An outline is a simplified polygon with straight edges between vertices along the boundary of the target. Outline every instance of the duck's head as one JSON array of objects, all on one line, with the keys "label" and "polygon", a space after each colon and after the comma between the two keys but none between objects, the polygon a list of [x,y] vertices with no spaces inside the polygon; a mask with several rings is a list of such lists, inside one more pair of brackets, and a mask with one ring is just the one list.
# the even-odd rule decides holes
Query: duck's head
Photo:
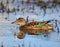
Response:
[{"label": "duck's head", "polygon": [[17,24],[21,26],[25,25],[26,24],[25,19],[21,18],[20,18],[15,21],[11,23],[13,24]]}]

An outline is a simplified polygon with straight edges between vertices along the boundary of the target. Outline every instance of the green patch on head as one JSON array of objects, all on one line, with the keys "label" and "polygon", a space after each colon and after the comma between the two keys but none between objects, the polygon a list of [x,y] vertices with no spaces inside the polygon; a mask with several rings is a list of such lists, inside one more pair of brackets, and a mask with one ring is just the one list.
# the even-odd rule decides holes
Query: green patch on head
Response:
[{"label": "green patch on head", "polygon": [[40,23],[36,26],[40,26],[41,27],[45,25]]}]

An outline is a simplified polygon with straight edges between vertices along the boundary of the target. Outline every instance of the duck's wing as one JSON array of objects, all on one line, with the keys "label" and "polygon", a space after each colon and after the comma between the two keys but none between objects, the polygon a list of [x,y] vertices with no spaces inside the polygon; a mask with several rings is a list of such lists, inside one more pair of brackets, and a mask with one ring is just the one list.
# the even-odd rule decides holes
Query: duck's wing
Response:
[{"label": "duck's wing", "polygon": [[31,22],[27,24],[25,24],[25,25],[20,27],[20,29],[23,28],[24,29],[25,28],[26,30],[27,27],[31,27],[35,25],[38,25],[40,23],[38,22]]},{"label": "duck's wing", "polygon": [[46,24],[52,21],[53,20],[47,20],[49,21],[44,21],[36,22],[38,21],[34,22],[31,22],[25,25],[29,26],[32,25],[37,25],[41,23],[44,24]]},{"label": "duck's wing", "polygon": [[36,25],[40,23],[38,22],[32,22],[28,23],[28,25]]},{"label": "duck's wing", "polygon": [[37,25],[41,23],[42,24],[46,24],[52,21],[45,21],[43,22],[32,22],[28,23],[23,26],[19,27],[23,29],[25,28],[26,30],[27,27],[31,27],[35,25]]},{"label": "duck's wing", "polygon": [[37,25],[41,23],[42,24],[46,24],[50,22],[51,21],[45,21],[43,22],[31,22],[25,25],[26,26],[32,26]]}]

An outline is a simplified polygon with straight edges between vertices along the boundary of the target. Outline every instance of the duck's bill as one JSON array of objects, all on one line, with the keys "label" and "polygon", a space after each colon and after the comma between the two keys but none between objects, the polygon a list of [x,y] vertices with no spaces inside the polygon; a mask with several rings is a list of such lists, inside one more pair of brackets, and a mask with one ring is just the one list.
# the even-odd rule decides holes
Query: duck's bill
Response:
[{"label": "duck's bill", "polygon": [[13,24],[15,24],[15,22],[10,23]]}]

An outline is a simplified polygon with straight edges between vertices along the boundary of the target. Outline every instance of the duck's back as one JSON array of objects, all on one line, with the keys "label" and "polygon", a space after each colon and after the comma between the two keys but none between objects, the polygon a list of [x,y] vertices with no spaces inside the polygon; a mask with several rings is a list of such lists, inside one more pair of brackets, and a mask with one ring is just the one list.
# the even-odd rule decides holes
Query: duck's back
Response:
[{"label": "duck's back", "polygon": [[45,24],[45,22],[31,22],[25,25],[20,27],[20,29],[40,29],[42,27],[37,25],[40,24]]}]

